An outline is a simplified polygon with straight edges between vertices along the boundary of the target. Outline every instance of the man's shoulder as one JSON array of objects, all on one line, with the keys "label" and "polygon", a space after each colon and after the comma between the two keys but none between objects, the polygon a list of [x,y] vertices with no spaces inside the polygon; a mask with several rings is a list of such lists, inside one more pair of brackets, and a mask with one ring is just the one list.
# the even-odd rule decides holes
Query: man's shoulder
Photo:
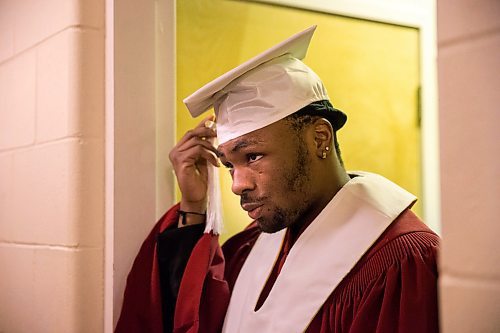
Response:
[{"label": "man's shoulder", "polygon": [[422,222],[411,210],[407,209],[391,224],[359,261],[344,280],[341,287],[336,291],[345,297],[356,294],[374,286],[374,282],[381,279],[385,281],[385,276],[390,272],[391,276],[404,274],[402,273],[406,271],[424,270],[437,279],[437,255],[439,244],[439,237]]},{"label": "man's shoulder", "polygon": [[427,248],[435,249],[439,243],[439,236],[423,223],[422,220],[409,209],[406,209],[398,216],[377,240],[368,252],[368,256],[374,255],[378,252],[387,247],[392,247],[405,248],[415,250],[423,250]]},{"label": "man's shoulder", "polygon": [[365,271],[371,271],[373,279],[382,274],[392,267],[398,267],[418,261],[432,271],[437,273],[436,263],[436,259],[440,241],[439,236],[423,223],[410,209],[406,209],[400,215],[383,233],[366,253],[356,266],[355,271],[360,272]]}]

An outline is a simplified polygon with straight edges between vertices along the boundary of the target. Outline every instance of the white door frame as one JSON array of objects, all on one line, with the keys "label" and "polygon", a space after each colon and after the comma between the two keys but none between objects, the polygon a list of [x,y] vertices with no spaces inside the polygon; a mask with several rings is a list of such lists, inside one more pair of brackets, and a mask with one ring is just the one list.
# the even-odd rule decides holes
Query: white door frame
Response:
[{"label": "white door frame", "polygon": [[106,61],[105,110],[106,116],[105,151],[105,242],[104,284],[104,332],[113,332],[121,307],[126,278],[141,244],[157,219],[174,201],[174,183],[168,160],[168,153],[174,142],[175,132],[175,0],[169,0],[105,0],[106,19],[105,57]]}]

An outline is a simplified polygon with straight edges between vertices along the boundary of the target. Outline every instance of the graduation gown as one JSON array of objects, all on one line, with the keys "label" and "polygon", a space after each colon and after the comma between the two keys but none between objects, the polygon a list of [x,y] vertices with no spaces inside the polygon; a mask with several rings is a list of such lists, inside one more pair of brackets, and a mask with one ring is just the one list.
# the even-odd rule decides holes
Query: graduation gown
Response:
[{"label": "graduation gown", "polygon": [[[254,224],[227,241],[221,249],[215,235],[203,234],[203,225],[176,229],[178,207],[174,206],[159,222],[144,243],[128,278],[123,307],[116,332],[221,332],[231,292],[245,263],[260,234],[259,228]],[[437,303],[437,273],[436,262],[438,237],[430,230],[408,209],[404,209],[357,261],[331,293],[326,293],[326,299],[307,325],[305,332],[438,332]],[[264,304],[278,277],[292,246],[308,226],[304,226],[296,235],[287,230],[270,274],[259,293],[256,310]],[[310,260],[324,260],[324,253],[318,253],[318,257],[311,256]],[[286,321],[291,319],[284,317],[272,320]],[[326,273],[312,271],[309,276]],[[301,299],[295,299],[296,306],[300,306]]]},{"label": "graduation gown", "polygon": [[[221,330],[226,308],[229,301],[229,290],[233,287],[240,269],[261,231],[254,223],[226,242],[222,248],[224,256],[218,247],[216,236],[206,234],[202,235],[203,229],[199,226],[168,230],[177,223],[178,206],[174,206],[158,223],[144,243],[128,277],[123,309],[115,332],[163,332],[163,321],[168,332],[172,324],[174,303],[179,305],[175,314],[177,325],[174,332],[217,332]],[[429,229],[409,210],[405,210],[388,228],[331,294],[309,325],[307,332],[438,332],[437,285],[437,270],[436,261],[439,238]],[[291,234],[287,233],[276,265],[259,299],[259,305],[262,304],[281,268],[294,240]],[[196,246],[194,252],[208,254],[195,263],[192,256],[187,268],[193,270],[188,276],[200,276],[198,281],[185,281],[180,291],[180,280],[190,256],[189,243]],[[158,260],[158,246],[163,249],[161,256],[163,270],[161,291]],[[176,289],[183,300],[177,300]],[[165,296],[162,309],[161,293]],[[167,274],[174,271],[177,277]],[[176,245],[184,244],[184,249]]]}]

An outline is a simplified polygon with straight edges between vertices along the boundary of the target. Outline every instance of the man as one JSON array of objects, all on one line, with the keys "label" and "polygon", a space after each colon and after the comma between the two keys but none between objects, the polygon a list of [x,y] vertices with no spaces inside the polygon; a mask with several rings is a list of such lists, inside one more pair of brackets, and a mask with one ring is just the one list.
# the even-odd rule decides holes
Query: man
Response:
[{"label": "man", "polygon": [[[364,172],[346,173],[335,133],[346,123],[346,116],[332,106],[322,82],[313,71],[299,60],[304,57],[315,26],[290,38],[213,81],[184,100],[194,117],[213,106],[216,112],[217,132],[205,124],[214,118],[207,118],[185,135],[171,151],[170,156],[182,194],[181,202],[170,210],[155,228],[145,242],[129,276],[124,305],[116,331],[238,332],[438,332],[437,314],[436,257],[438,238],[410,210],[416,197],[382,177]],[[211,168],[219,165],[218,156],[233,178],[232,191],[241,197],[241,206],[255,222],[219,248],[213,231],[217,223],[215,192],[210,192]],[[217,136],[220,144],[216,149],[211,140]],[[205,226],[207,203],[209,223]]]}]

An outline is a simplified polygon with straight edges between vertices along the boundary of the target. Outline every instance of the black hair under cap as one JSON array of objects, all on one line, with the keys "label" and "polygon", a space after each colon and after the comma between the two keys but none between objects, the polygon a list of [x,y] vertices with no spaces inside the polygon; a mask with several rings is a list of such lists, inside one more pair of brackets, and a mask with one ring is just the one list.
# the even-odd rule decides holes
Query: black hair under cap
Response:
[{"label": "black hair under cap", "polygon": [[305,115],[325,117],[331,123],[334,130],[336,131],[343,127],[347,120],[346,114],[339,110],[333,107],[333,106],[329,100],[321,100],[309,104],[301,109],[294,114],[300,116]]}]

